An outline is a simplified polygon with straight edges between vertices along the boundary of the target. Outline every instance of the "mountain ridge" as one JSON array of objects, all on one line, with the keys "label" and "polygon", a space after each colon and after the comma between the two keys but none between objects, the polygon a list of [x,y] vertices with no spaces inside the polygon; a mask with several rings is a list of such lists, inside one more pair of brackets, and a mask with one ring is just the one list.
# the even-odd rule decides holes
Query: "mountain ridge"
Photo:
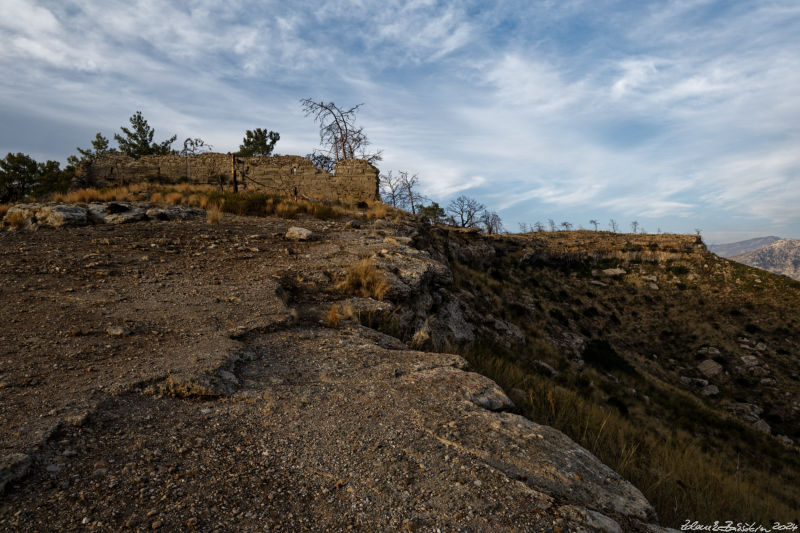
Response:
[{"label": "mountain ridge", "polygon": [[707,249],[711,252],[721,257],[728,258],[762,248],[782,238],[775,236],[765,236],[731,243],[715,244],[711,244],[707,245]]},{"label": "mountain ridge", "polygon": [[730,257],[730,259],[747,265],[765,270],[776,274],[785,275],[800,282],[800,239],[780,239],[770,244],[751,251]]}]

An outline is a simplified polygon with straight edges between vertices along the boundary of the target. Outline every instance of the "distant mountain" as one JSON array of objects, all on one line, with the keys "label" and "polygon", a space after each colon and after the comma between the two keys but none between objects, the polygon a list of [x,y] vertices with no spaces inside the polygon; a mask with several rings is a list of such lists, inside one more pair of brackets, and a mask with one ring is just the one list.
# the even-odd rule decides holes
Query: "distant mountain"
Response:
[{"label": "distant mountain", "polygon": [[775,236],[766,236],[732,243],[722,244],[713,244],[706,246],[709,251],[721,257],[729,258],[759,249],[769,245],[781,239]]},{"label": "distant mountain", "polygon": [[800,281],[800,240],[796,239],[780,239],[772,243],[759,249],[731,257],[732,260],[751,266],[779,274],[783,274],[796,280]]}]

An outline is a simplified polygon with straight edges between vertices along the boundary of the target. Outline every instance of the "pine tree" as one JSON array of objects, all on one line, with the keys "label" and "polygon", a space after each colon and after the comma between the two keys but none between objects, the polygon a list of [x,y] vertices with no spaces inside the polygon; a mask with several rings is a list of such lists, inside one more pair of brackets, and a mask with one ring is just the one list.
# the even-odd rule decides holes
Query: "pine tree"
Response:
[{"label": "pine tree", "polygon": [[137,111],[129,120],[131,125],[131,129],[124,127],[120,128],[124,136],[116,133],[114,137],[118,144],[120,151],[132,157],[137,158],[146,155],[166,155],[174,152],[169,146],[177,139],[176,135],[160,143],[153,143],[154,131],[143,117],[141,112]]},{"label": "pine tree", "polygon": [[238,155],[243,157],[264,156],[269,156],[271,155],[275,145],[280,138],[279,133],[256,127],[255,131],[247,130],[242,144],[240,145]]}]

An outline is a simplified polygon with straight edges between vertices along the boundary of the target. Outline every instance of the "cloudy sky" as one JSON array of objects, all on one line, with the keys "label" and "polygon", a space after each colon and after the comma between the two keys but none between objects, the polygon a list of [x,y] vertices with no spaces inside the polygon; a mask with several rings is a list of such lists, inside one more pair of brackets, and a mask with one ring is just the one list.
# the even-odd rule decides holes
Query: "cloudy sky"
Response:
[{"label": "cloudy sky", "polygon": [[383,150],[382,172],[404,170],[419,174],[426,194],[443,205],[459,193],[473,196],[500,213],[508,230],[517,231],[520,223],[552,220],[587,227],[593,218],[606,228],[613,217],[626,230],[634,219],[649,232],[703,232],[707,242],[726,242],[764,235],[800,238],[800,3],[796,0],[557,1],[332,1],[0,0],[0,154],[23,151],[38,159],[64,160],[99,131],[110,138],[135,110],[141,110],[160,140],[173,134],[203,138],[218,151],[236,150],[245,130],[261,126],[281,133],[278,153],[305,155],[318,145],[318,128],[301,110],[298,99],[308,97],[348,106],[364,102],[359,120],[375,147]]}]

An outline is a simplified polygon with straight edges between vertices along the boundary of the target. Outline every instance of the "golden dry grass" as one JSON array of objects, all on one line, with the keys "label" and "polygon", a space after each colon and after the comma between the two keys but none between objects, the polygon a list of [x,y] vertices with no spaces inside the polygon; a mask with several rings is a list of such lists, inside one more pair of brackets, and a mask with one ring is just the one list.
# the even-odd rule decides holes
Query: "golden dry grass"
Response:
[{"label": "golden dry grass", "polygon": [[378,268],[368,259],[363,259],[348,270],[344,279],[337,286],[338,289],[346,293],[367,298],[382,299],[388,291],[389,287],[384,276]]},{"label": "golden dry grass", "polygon": [[69,193],[59,193],[54,196],[54,201],[68,203],[90,203],[99,200],[100,196],[100,192],[98,189],[90,188],[88,189],[83,189],[67,192]]},{"label": "golden dry grass", "polygon": [[169,204],[180,205],[184,202],[184,196],[181,192],[173,192],[167,193],[164,197],[164,202]]},{"label": "golden dry grass", "polygon": [[282,202],[278,204],[275,210],[275,214],[280,217],[288,219],[294,219],[298,211],[298,207],[295,203],[291,202]]},{"label": "golden dry grass", "polygon": [[378,203],[376,202],[369,206],[366,212],[367,219],[380,219],[386,217],[390,210],[389,206],[382,203]]},{"label": "golden dry grass", "polygon": [[26,218],[22,213],[18,212],[12,212],[7,214],[4,220],[10,227],[17,228],[25,222]]},{"label": "golden dry grass", "polygon": [[339,320],[340,316],[336,304],[333,304],[330,309],[327,318],[327,323],[328,327],[333,328],[338,328],[339,324]]},{"label": "golden dry grass", "polygon": [[13,204],[7,203],[9,204],[0,204],[0,219],[2,219]]},{"label": "golden dry grass", "polygon": [[247,191],[236,193],[220,190],[214,186],[182,184],[174,185],[160,185],[144,183],[105,189],[88,188],[55,195],[53,200],[58,202],[82,204],[103,201],[136,201],[143,200],[161,204],[184,205],[207,209],[209,205],[215,205],[220,211],[243,216],[277,216],[293,220],[300,214],[306,214],[324,220],[340,218],[344,216],[364,216],[372,219],[385,217],[391,210],[380,202],[372,203],[368,214],[361,213],[354,205],[340,204],[322,201],[284,197],[261,191]]},{"label": "golden dry grass", "polygon": [[223,216],[223,212],[219,205],[215,204],[209,205],[206,209],[206,217],[207,223],[212,224],[217,224],[222,220]]}]

